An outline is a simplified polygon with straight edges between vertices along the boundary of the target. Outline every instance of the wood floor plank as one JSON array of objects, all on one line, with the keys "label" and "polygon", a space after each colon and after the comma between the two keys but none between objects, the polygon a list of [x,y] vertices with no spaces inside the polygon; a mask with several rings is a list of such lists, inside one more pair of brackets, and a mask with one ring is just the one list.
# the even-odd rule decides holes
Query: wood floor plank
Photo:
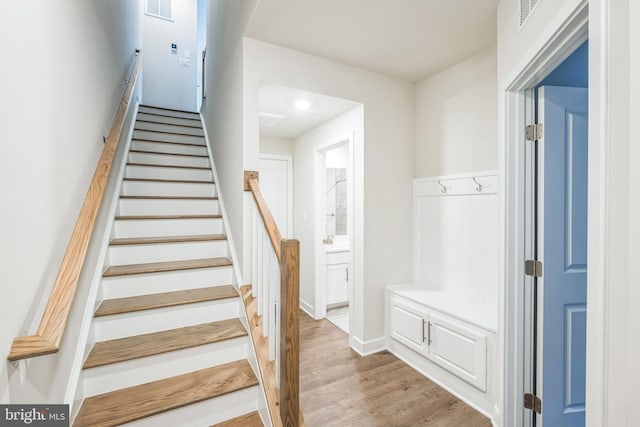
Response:
[{"label": "wood floor plank", "polygon": [[250,413],[242,415],[226,421],[216,424],[210,427],[264,427],[262,420],[258,412],[255,411]]},{"label": "wood floor plank", "polygon": [[300,335],[300,405],[308,427],[378,426],[491,427],[490,420],[422,375],[387,351],[362,357],[349,348],[348,335],[326,319],[318,321],[301,312]]},{"label": "wood floor plank", "polygon": [[231,285],[222,285],[210,287],[168,292],[136,296],[104,300],[100,305],[95,313],[95,317],[100,317],[105,316],[174,306],[209,301],[239,297],[236,289]]},{"label": "wood floor plank", "polygon": [[188,405],[257,385],[258,381],[247,360],[242,360],[185,374],[90,397],[84,401],[74,423],[74,427],[108,427],[115,426]]},{"label": "wood floor plank", "polygon": [[202,215],[120,215],[115,217],[116,220],[163,220],[186,219],[219,219],[223,216],[219,214],[204,214]]},{"label": "wood floor plank", "polygon": [[232,265],[232,263],[227,257],[221,257],[217,258],[212,258],[189,260],[173,261],[137,264],[112,266],[107,268],[102,275],[105,277],[150,273],[172,271],[192,269],[219,267]]},{"label": "wood floor plank", "polygon": [[83,367],[85,369],[111,364],[198,346],[222,341],[248,335],[246,330],[238,318],[185,327],[95,343]]},{"label": "wood floor plank", "polygon": [[171,236],[151,237],[121,238],[113,239],[110,243],[111,246],[131,245],[152,244],[170,243],[193,242],[226,240],[226,236],[222,234],[206,234],[204,235],[191,235]]}]

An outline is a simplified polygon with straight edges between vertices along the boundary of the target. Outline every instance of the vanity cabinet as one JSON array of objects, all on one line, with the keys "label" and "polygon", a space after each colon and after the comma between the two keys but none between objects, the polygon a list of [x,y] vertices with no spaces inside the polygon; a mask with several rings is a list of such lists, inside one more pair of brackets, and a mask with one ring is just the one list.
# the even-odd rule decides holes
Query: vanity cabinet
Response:
[{"label": "vanity cabinet", "polygon": [[333,252],[327,253],[326,264],[327,308],[331,308],[346,305],[348,304],[349,262],[349,251],[342,251],[340,252]]}]

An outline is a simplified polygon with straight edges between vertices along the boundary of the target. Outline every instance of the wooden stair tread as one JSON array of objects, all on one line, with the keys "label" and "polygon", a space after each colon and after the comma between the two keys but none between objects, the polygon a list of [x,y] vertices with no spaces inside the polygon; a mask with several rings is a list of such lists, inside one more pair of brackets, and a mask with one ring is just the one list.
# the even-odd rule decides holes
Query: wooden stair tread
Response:
[{"label": "wooden stair tread", "polygon": [[145,167],[168,168],[175,168],[190,169],[207,170],[211,170],[211,167],[197,166],[175,165],[158,164],[154,164],[134,162],[128,162],[126,166],[138,166]]},{"label": "wooden stair tread", "polygon": [[184,219],[219,219],[223,216],[219,214],[205,214],[203,215],[134,215],[124,216],[120,215],[115,217],[116,220],[161,220]]},{"label": "wooden stair tread", "polygon": [[[179,119],[195,121],[199,123],[201,123],[200,119],[192,118],[181,117],[164,115],[150,112],[146,112],[140,111],[139,114],[151,115],[154,116],[158,117],[175,118]],[[145,120],[137,119],[135,120],[143,121]]]},{"label": "wooden stair tread", "polygon": [[151,154],[161,155],[174,156],[191,157],[204,158],[208,158],[208,155],[195,154],[179,153],[165,152],[149,150],[144,150],[132,149],[128,152],[132,153]]},{"label": "wooden stair tread", "polygon": [[226,240],[226,236],[222,234],[207,234],[203,235],[192,235],[172,236],[152,237],[120,238],[114,239],[110,242],[110,246],[131,245],[149,244],[170,243],[193,242],[207,241]]},{"label": "wooden stair tread", "polygon": [[101,366],[174,351],[246,336],[247,332],[239,319],[235,318],[221,321],[196,325],[106,341],[96,343],[92,349],[83,367],[85,369]]},{"label": "wooden stair tread", "polygon": [[238,293],[232,285],[222,285],[210,287],[167,292],[103,300],[95,313],[95,317],[126,313],[173,306],[238,297]]},{"label": "wooden stair tread", "polygon": [[159,130],[147,129],[141,129],[136,127],[134,130],[135,131],[151,132],[156,133],[170,135],[174,135],[190,137],[204,138],[204,135],[195,135],[187,133],[179,132],[174,132],[165,130],[163,131]]},{"label": "wooden stair tread", "polygon": [[103,277],[110,277],[124,275],[142,274],[147,273],[164,272],[182,270],[229,266],[233,263],[226,257],[213,258],[160,262],[137,264],[110,266],[103,273]]},{"label": "wooden stair tread", "polygon": [[156,381],[102,394],[85,399],[74,423],[74,427],[109,427],[119,425],[171,410],[257,385],[258,381],[247,360],[241,360]]},{"label": "wooden stair tread", "polygon": [[190,180],[170,179],[148,178],[126,178],[126,177],[122,180],[133,182],[149,182],[172,183],[184,183],[205,184],[214,184],[214,180]]},{"label": "wooden stair tread", "polygon": [[[199,117],[199,113],[195,111],[182,110],[178,109],[174,109],[163,107],[152,106],[152,105],[141,104],[140,107],[147,108],[149,108],[159,110],[170,111],[182,113],[186,113],[194,115]],[[141,113],[145,113],[144,111],[140,111]],[[175,116],[177,118],[181,118],[179,116]],[[170,116],[170,117],[174,117],[174,116]]]},{"label": "wooden stair tread", "polygon": [[211,426],[212,427],[264,427],[262,420],[258,412],[254,411],[234,418]]},{"label": "wooden stair tread", "polygon": [[152,199],[169,200],[173,199],[182,200],[191,200],[189,199],[198,200],[218,200],[218,196],[160,196],[156,195],[152,196],[136,195],[121,195],[120,198],[123,199]]}]

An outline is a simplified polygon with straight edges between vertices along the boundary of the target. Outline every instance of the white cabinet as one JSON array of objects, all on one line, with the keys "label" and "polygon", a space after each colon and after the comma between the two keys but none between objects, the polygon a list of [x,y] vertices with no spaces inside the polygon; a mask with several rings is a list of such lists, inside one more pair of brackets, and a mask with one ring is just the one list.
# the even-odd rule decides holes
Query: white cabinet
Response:
[{"label": "white cabinet", "polygon": [[348,264],[343,263],[341,264],[332,264],[326,266],[327,299],[327,307],[334,307],[348,304],[348,279],[349,273]]},{"label": "white cabinet", "polygon": [[487,369],[487,342],[486,335],[461,320],[449,317],[434,310],[402,301],[391,297],[389,307],[389,336],[407,347],[417,352],[428,360],[482,391],[486,391]]}]

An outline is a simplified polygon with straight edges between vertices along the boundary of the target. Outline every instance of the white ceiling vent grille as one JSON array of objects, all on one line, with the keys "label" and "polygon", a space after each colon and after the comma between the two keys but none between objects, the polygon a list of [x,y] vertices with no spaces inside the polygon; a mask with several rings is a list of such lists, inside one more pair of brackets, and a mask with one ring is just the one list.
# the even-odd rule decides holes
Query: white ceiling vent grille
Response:
[{"label": "white ceiling vent grille", "polygon": [[146,0],[145,14],[164,19],[173,21],[172,8],[172,0]]},{"label": "white ceiling vent grille", "polygon": [[523,25],[527,19],[531,14],[533,10],[540,0],[519,0],[520,4],[520,25]]},{"label": "white ceiling vent grille", "polygon": [[266,113],[259,113],[260,126],[266,128],[272,128],[277,126],[282,120],[286,119],[286,116],[282,115]]}]

